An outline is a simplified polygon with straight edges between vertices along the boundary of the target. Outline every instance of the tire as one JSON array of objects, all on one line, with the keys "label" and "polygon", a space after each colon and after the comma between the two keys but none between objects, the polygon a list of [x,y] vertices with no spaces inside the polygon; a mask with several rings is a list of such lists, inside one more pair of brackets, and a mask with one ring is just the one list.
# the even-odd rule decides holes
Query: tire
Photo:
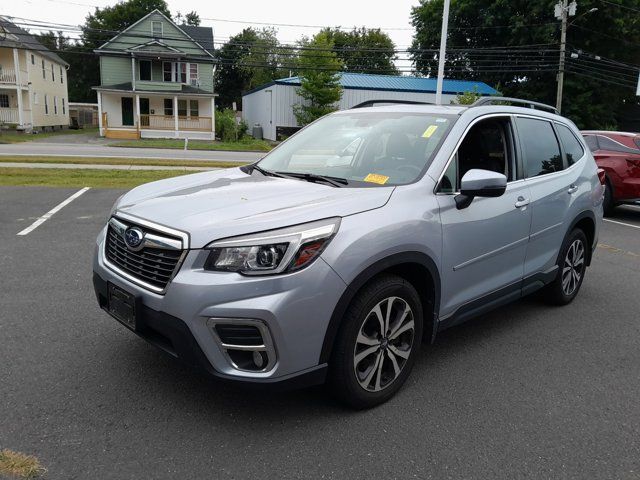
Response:
[{"label": "tire", "polygon": [[616,206],[613,200],[613,195],[612,188],[608,180],[605,183],[605,190],[603,204],[603,210],[604,216],[612,216],[614,212],[615,206]]},{"label": "tire", "polygon": [[[410,373],[421,345],[423,325],[423,313],[419,295],[411,284],[399,276],[384,274],[373,279],[357,293],[348,308],[337,336],[330,361],[329,382],[334,394],[346,404],[356,409],[370,408],[385,402],[399,390]],[[383,326],[386,331],[382,334]]]},{"label": "tire", "polygon": [[580,229],[575,229],[566,237],[557,260],[558,272],[555,280],[546,287],[543,291],[545,300],[549,303],[556,305],[565,305],[570,303],[577,296],[583,281],[586,271],[586,261],[590,246],[588,244],[586,234]]}]

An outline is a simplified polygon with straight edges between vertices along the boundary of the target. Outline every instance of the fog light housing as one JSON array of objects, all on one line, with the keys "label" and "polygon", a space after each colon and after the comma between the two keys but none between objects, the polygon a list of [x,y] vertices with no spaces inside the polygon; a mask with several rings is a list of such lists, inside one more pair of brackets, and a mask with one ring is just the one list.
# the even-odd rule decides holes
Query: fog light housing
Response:
[{"label": "fog light housing", "polygon": [[228,319],[212,318],[208,320],[208,325],[213,335],[229,363],[231,367],[237,370],[251,372],[266,372],[272,369],[276,362],[276,351],[267,325],[263,321],[247,319]]}]

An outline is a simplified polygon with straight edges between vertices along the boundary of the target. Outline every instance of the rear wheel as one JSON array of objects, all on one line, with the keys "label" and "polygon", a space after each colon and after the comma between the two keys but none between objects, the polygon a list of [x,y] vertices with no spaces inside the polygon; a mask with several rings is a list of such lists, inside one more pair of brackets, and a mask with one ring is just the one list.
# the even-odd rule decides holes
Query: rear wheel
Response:
[{"label": "rear wheel", "polygon": [[390,398],[399,390],[409,374],[419,349],[422,335],[422,310],[419,297],[414,287],[402,278],[394,275],[384,275],[375,279],[361,290],[351,303],[337,337],[330,365],[330,382],[336,396],[354,408],[369,408],[384,402]]},{"label": "rear wheel", "polygon": [[587,237],[581,229],[574,229],[566,238],[558,258],[558,272],[555,280],[545,288],[546,299],[551,303],[558,305],[565,305],[571,302],[577,295],[583,281],[586,268],[586,261],[589,247],[587,241]]},{"label": "rear wheel", "polygon": [[605,183],[605,188],[603,204],[604,216],[612,216],[615,206],[613,199],[613,195],[612,188],[608,180]]}]

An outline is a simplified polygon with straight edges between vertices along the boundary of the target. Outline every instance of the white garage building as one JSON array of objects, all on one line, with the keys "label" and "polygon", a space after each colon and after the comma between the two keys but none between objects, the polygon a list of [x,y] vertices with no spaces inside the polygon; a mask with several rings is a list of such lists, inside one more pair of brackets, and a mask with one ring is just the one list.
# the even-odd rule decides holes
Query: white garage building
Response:
[{"label": "white garage building", "polygon": [[[301,103],[302,99],[296,92],[300,85],[299,77],[290,77],[271,82],[244,93],[242,99],[242,116],[249,126],[250,132],[255,123],[262,126],[264,139],[275,140],[281,135],[290,135],[297,125],[292,106]],[[395,76],[348,73],[341,73],[340,82],[343,88],[343,95],[338,105],[338,109],[347,109],[369,100],[403,100],[432,103],[435,101],[436,79],[407,76]],[[445,79],[443,83],[443,103],[448,104],[458,94],[475,90],[481,95],[493,95],[499,92],[482,82]]]}]

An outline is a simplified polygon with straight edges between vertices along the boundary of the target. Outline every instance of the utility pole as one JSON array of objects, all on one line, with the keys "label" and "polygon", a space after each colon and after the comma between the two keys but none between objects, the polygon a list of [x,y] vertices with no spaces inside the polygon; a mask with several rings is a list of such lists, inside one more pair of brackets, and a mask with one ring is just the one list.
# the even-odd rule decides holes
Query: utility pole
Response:
[{"label": "utility pole", "polygon": [[561,33],[560,48],[559,69],[557,79],[557,89],[556,108],[561,114],[564,77],[565,61],[567,24],[568,16],[572,16],[575,15],[577,5],[575,1],[568,5],[568,0],[561,0],[555,6],[554,11],[556,18],[561,19]]},{"label": "utility pole", "polygon": [[444,0],[444,4],[442,21],[441,36],[438,70],[436,93],[436,99],[435,103],[438,105],[442,105],[442,94],[444,74],[444,68],[446,52],[448,25],[448,21],[450,0]]}]

